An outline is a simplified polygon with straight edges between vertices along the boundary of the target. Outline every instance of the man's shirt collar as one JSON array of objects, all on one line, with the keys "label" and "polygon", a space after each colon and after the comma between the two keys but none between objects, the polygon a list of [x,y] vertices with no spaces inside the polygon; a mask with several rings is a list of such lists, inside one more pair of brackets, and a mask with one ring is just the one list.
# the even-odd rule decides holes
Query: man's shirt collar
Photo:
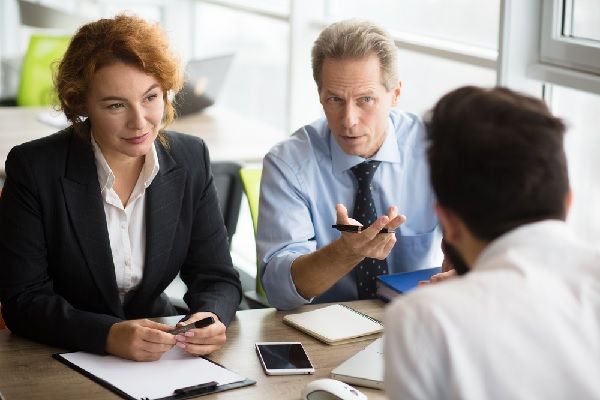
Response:
[{"label": "man's shirt collar", "polygon": [[[341,173],[365,161],[365,158],[355,155],[350,155],[344,152],[336,140],[333,133],[330,130],[329,135],[329,139],[331,152],[333,173],[337,174]],[[393,124],[391,116],[388,119],[388,127],[384,142],[374,156],[369,159],[383,162],[396,163],[400,163],[400,152],[398,151],[398,147],[394,124]]]}]

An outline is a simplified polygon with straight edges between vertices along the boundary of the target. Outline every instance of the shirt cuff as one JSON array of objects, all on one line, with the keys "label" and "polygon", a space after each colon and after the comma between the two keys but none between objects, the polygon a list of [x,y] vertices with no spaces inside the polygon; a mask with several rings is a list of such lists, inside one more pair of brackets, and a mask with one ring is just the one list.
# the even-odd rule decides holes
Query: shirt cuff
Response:
[{"label": "shirt cuff", "polygon": [[284,310],[288,310],[296,308],[308,303],[312,302],[314,298],[306,299],[299,294],[293,281],[291,274],[291,268],[292,264],[302,253],[286,253],[273,256],[263,268],[262,281],[269,303],[276,308]]}]

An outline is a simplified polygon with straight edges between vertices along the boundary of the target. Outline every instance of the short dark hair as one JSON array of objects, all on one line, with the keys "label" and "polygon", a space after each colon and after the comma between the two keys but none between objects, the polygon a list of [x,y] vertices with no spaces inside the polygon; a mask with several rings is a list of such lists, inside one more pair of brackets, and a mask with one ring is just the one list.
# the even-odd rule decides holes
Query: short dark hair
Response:
[{"label": "short dark hair", "polygon": [[500,87],[489,89],[468,86],[454,90],[440,99],[426,119],[428,134],[428,155],[432,185],[439,203],[457,214],[472,233],[480,239],[490,241],[520,225],[546,219],[565,219],[565,199],[569,191],[567,164],[563,146],[565,127],[562,120],[552,115],[545,103],[538,99]]}]

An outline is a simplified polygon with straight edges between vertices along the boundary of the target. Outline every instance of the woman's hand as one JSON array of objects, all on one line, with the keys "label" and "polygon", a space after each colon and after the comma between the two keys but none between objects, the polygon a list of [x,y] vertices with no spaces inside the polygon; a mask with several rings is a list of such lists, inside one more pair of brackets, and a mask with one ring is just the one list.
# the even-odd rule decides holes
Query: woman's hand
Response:
[{"label": "woman's hand", "polygon": [[154,361],[160,359],[163,354],[171,349],[176,342],[175,337],[168,332],[173,328],[167,325],[156,322],[146,319],[140,320],[129,320],[116,323],[110,328],[107,339],[106,350],[109,353],[120,357],[137,361]]},{"label": "woman's hand", "polygon": [[211,316],[215,319],[214,323],[204,328],[196,329],[192,329],[184,333],[175,336],[177,341],[176,345],[188,353],[195,355],[207,355],[221,348],[226,343],[226,327],[215,314],[208,312],[198,312],[191,315],[185,322],[176,325],[181,326],[198,321],[206,317]]}]

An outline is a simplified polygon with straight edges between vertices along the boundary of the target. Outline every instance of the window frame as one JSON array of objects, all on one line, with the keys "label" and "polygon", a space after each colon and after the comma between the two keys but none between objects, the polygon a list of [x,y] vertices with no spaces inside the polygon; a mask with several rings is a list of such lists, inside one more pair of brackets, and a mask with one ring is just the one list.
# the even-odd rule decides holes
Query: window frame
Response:
[{"label": "window frame", "polygon": [[573,0],[543,0],[542,8],[540,61],[545,64],[562,67],[578,71],[595,75],[600,75],[600,65],[597,63],[600,58],[600,41],[573,37],[567,37],[562,34],[563,26],[563,16],[565,4],[571,4]]}]

